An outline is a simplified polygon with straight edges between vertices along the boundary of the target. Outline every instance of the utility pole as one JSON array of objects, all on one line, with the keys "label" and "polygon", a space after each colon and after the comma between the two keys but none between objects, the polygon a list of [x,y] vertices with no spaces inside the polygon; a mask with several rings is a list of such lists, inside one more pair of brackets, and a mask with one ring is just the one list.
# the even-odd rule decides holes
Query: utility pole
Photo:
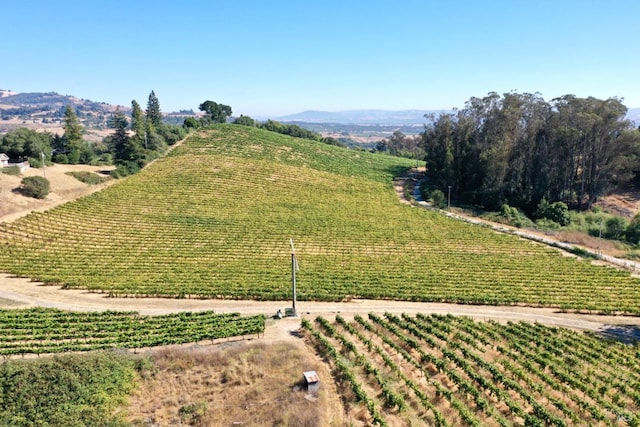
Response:
[{"label": "utility pole", "polygon": [[292,282],[292,316],[297,317],[296,302],[296,270],[299,270],[299,268],[296,257],[294,245],[292,239],[290,239],[291,251],[291,260]]},{"label": "utility pole", "polygon": [[46,180],[46,171],[45,156],[43,152],[41,150],[41,159],[43,171],[43,176]]},{"label": "utility pole", "polygon": [[452,186],[450,184],[448,187],[448,203],[447,208],[449,211],[451,200],[451,190]]}]

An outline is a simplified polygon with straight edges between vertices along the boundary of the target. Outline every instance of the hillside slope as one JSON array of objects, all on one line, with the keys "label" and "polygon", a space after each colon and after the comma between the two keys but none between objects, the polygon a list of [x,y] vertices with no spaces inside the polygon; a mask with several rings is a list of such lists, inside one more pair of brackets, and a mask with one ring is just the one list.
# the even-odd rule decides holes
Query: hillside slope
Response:
[{"label": "hillside slope", "polygon": [[290,292],[290,237],[295,241],[300,268],[298,275],[298,298],[302,300],[335,300],[362,298],[495,304],[522,304],[640,314],[640,282],[627,273],[562,256],[546,247],[401,204],[393,192],[392,177],[414,164],[409,160],[349,150],[234,125],[223,125],[191,136],[185,143],[144,171],[91,196],[44,213],[34,214],[10,224],[0,224],[0,263],[5,271],[47,282],[122,295],[216,298],[288,299]]}]

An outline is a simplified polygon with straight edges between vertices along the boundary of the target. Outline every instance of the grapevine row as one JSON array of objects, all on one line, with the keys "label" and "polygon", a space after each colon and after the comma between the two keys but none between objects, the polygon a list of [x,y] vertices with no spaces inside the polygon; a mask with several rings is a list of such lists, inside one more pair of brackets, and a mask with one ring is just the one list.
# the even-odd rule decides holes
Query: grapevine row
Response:
[{"label": "grapevine row", "polygon": [[239,336],[259,334],[264,332],[265,319],[263,315],[241,317],[238,313],[228,314],[217,314],[212,311],[206,311],[194,313],[180,313],[158,316],[142,316],[135,312],[116,312],[112,311],[91,313],[66,312],[61,310],[36,308],[34,309],[0,310],[0,355],[6,356],[15,355],[53,353],[72,351],[86,351],[113,348],[138,348],[174,344],[179,344]]}]

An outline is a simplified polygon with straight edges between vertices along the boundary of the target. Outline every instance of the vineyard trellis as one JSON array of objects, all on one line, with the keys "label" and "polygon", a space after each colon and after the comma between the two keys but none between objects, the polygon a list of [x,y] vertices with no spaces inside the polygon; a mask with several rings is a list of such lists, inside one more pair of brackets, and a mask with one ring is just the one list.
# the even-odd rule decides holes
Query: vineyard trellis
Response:
[{"label": "vineyard trellis", "polygon": [[32,214],[12,223],[0,223],[0,268],[9,273],[53,284],[122,296],[155,296],[177,298],[213,298],[281,300],[289,299],[288,241],[292,237],[306,268],[298,274],[298,300],[338,301],[347,298],[387,299],[505,305],[522,304],[613,313],[640,314],[640,280],[623,271],[564,256],[551,248],[398,203],[392,188],[392,177],[414,165],[413,161],[337,147],[238,126],[222,125],[194,134],[167,156],[140,172],[100,192],[45,212]]},{"label": "vineyard trellis", "polygon": [[[329,362],[341,372],[336,379],[358,385],[363,394],[359,399],[367,405],[371,423],[384,424],[481,425],[546,425],[565,426],[569,425],[640,426],[640,403],[638,399],[640,363],[638,346],[606,341],[592,334],[522,322],[502,324],[476,321],[469,318],[449,315],[378,315],[370,312],[368,321],[357,314],[351,322],[337,315],[334,323],[322,317],[303,322],[309,344],[328,357]],[[611,365],[612,358],[617,363],[614,369]]]},{"label": "vineyard trellis", "polygon": [[213,342],[217,339],[224,338],[258,335],[264,332],[266,318],[262,315],[244,317],[238,313],[218,314],[212,311],[186,312],[155,316],[145,316],[133,311],[74,312],[46,308],[30,308],[28,309],[0,310],[0,355],[5,356],[57,353],[72,351],[86,351],[117,348],[139,348],[175,344],[193,343],[203,341]]}]

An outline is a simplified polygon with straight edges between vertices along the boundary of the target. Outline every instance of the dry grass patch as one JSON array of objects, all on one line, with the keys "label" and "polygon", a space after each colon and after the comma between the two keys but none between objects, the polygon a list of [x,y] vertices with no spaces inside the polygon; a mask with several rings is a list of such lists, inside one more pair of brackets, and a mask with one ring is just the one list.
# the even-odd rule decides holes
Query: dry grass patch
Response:
[{"label": "dry grass patch", "polygon": [[[286,343],[269,345],[259,343],[247,345],[233,345],[225,349],[167,350],[158,351],[153,357],[153,366],[130,402],[128,420],[135,426],[168,425],[218,426],[242,425],[247,426],[331,426],[344,425],[344,416],[329,373],[324,365],[302,346]],[[323,384],[315,397],[307,393],[302,374],[306,370],[317,370]]]},{"label": "dry grass patch", "polygon": [[620,256],[624,255],[625,251],[621,246],[620,242],[612,241],[613,240],[600,239],[583,232],[573,231],[561,231],[554,234],[554,239],[564,242],[598,250],[603,253],[612,256]]}]

